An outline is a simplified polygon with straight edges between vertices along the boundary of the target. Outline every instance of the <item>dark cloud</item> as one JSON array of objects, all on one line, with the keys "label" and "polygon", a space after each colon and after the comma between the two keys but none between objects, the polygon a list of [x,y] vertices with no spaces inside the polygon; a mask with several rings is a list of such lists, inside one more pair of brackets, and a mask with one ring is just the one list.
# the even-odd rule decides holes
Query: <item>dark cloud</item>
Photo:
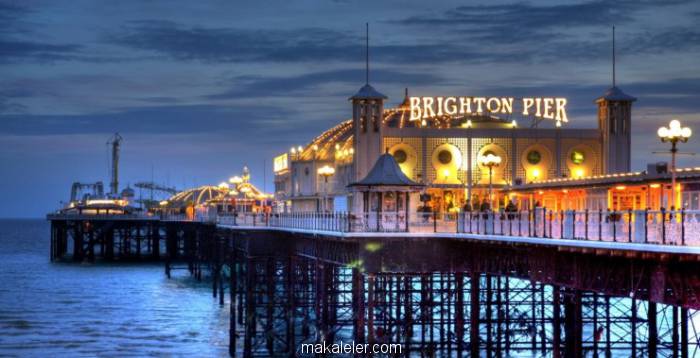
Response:
[{"label": "dark cloud", "polygon": [[[350,45],[359,44],[358,39],[337,31],[319,28],[309,28],[290,30],[282,30],[188,27],[165,21],[140,21],[131,23],[118,32],[105,35],[105,41],[112,43],[138,49],[156,52],[180,60],[198,60],[208,62],[294,61],[317,59],[321,60],[329,58],[329,52],[337,51],[337,54],[331,56],[342,56],[347,59]],[[359,53],[358,48],[351,53]]]},{"label": "dark cloud", "polygon": [[631,12],[641,8],[639,2],[625,1],[592,1],[575,4],[536,5],[522,2],[518,3],[493,5],[473,5],[461,6],[448,10],[438,16],[418,15],[410,16],[396,22],[406,25],[411,25],[447,27],[463,27],[477,30],[481,34],[485,36],[492,33],[497,36],[504,31],[492,31],[496,29],[516,29],[520,32],[530,33],[547,29],[564,26],[569,27],[610,25],[614,23],[622,23],[631,20]]},{"label": "dark cloud", "polygon": [[77,51],[82,47],[75,44],[56,44],[28,39],[33,34],[33,30],[30,24],[25,23],[23,19],[32,12],[27,7],[12,3],[0,2],[0,64],[4,64],[24,61],[29,60],[43,62],[68,59]]},{"label": "dark cloud", "polygon": [[[255,76],[241,76],[231,79],[231,88],[221,93],[206,96],[210,99],[243,98],[258,97],[277,97],[307,95],[319,96],[318,92],[312,91],[320,86],[343,84],[350,85],[358,85],[365,77],[365,71],[361,69],[344,69],[331,71],[315,72],[294,76],[283,77]],[[445,80],[437,75],[425,73],[415,73],[384,69],[376,69],[371,71],[371,77],[373,82],[385,84],[414,85],[426,85],[439,83]],[[347,93],[347,97],[353,94]]]},{"label": "dark cloud", "polygon": [[4,39],[0,38],[0,63],[11,63],[16,61],[30,59],[42,62],[61,60],[73,58],[75,54],[82,46],[71,44],[55,44],[27,41]]},{"label": "dark cloud", "polygon": [[255,131],[265,129],[263,122],[276,118],[286,118],[293,117],[295,113],[270,105],[242,105],[232,106],[194,105],[186,106],[159,106],[136,108],[128,108],[112,113],[76,115],[5,115],[0,118],[0,134],[25,135],[107,133],[117,131],[127,133],[184,133],[191,134],[198,133]]},{"label": "dark cloud", "polygon": [[[630,53],[641,54],[697,49],[700,44],[700,34],[695,27],[674,26],[670,28],[640,31],[632,24],[638,20],[637,15],[642,11],[659,7],[688,4],[691,0],[661,1],[611,1],[599,0],[586,2],[543,5],[521,2],[509,4],[460,6],[446,11],[438,15],[413,15],[391,22],[409,27],[415,27],[432,31],[440,30],[450,37],[455,33],[481,48],[499,48],[502,59],[517,55],[522,61],[547,63],[561,60],[586,61],[608,55],[610,46],[610,37],[599,30],[614,25],[629,25],[633,30],[626,29],[620,39],[620,50]],[[496,53],[483,51],[480,55],[501,62]]]},{"label": "dark cloud", "polygon": [[[187,27],[172,22],[154,21],[141,21],[132,23],[118,32],[105,35],[103,40],[109,43],[156,53],[177,60],[212,62],[258,62],[287,63],[308,62],[312,63],[333,62],[358,62],[364,60],[364,39],[360,36],[323,28],[306,28],[287,30]],[[394,44],[373,44],[371,50],[372,62],[399,64],[495,61],[512,61],[512,57],[505,57],[460,45],[454,45],[441,39],[430,43]]]},{"label": "dark cloud", "polygon": [[664,6],[684,4],[691,0],[651,1],[619,0],[615,1],[598,0],[589,2],[539,5],[523,2],[493,5],[466,5],[450,9],[437,16],[423,15],[417,15],[406,17],[395,22],[405,25],[414,25],[434,27],[461,28],[466,28],[479,34],[482,39],[503,41],[503,35],[511,33],[512,39],[523,34],[529,35],[556,28],[593,27],[610,26],[616,24],[623,24],[633,20],[635,14],[652,6]]},{"label": "dark cloud", "polygon": [[24,16],[29,13],[28,9],[15,3],[0,2],[0,29],[9,29],[11,24],[14,24],[20,17]]},{"label": "dark cloud", "polygon": [[[638,101],[634,104],[634,108],[661,108],[679,113],[696,113],[700,102],[700,77],[690,77],[655,81],[636,81],[616,84],[628,94],[637,97]],[[506,90],[499,86],[487,87],[483,88],[485,95],[508,95],[516,97],[533,96],[554,96],[570,98],[569,106],[570,112],[580,114],[590,113],[593,107],[594,100],[602,95],[610,85],[580,85],[573,83],[553,83],[545,85],[523,86],[512,86]]]}]

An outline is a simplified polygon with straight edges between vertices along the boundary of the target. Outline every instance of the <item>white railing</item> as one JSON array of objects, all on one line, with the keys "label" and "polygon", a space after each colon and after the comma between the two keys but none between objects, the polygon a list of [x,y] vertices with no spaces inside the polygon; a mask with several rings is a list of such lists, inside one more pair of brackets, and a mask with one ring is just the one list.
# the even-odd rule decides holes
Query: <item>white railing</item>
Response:
[{"label": "white railing", "polygon": [[339,232],[407,232],[460,233],[530,237],[640,243],[700,246],[700,211],[660,211],[642,210],[614,211],[602,210],[570,211],[553,211],[542,207],[531,211],[522,211],[498,212],[488,211],[453,213],[408,213],[403,212],[369,213],[354,215],[344,212],[319,213],[315,212],[274,213],[243,213],[219,215],[216,220],[219,224],[238,226],[276,227]]},{"label": "white railing", "polygon": [[573,211],[552,211],[544,209],[537,209],[531,212],[491,213],[460,213],[459,232],[481,234],[488,234],[552,238],[557,239],[573,239],[618,242],[665,244],[676,245],[700,245],[700,211],[656,211],[644,210],[612,211],[603,210]]}]

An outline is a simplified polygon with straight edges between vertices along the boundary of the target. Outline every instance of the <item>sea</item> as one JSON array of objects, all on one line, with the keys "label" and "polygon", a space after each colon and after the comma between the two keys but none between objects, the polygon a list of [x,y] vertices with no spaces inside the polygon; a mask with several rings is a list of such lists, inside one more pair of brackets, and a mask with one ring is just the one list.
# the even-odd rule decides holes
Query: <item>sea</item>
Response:
[{"label": "sea", "polygon": [[192,279],[185,271],[176,274],[170,279],[166,278],[163,265],[158,263],[145,263],[111,264],[51,263],[49,259],[50,224],[42,219],[0,219],[0,357],[132,357],[165,356],[211,357],[228,356],[229,305],[220,306],[212,296],[209,284]]}]

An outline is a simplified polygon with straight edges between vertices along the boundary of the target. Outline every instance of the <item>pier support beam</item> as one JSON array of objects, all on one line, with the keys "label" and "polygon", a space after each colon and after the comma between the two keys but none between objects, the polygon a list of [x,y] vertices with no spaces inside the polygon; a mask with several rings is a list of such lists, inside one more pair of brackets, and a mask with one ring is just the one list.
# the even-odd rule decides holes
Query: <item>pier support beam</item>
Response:
[{"label": "pier support beam", "polygon": [[236,302],[237,280],[237,269],[235,252],[233,249],[233,239],[231,239],[231,249],[229,263],[230,275],[229,280],[230,292],[229,335],[229,354],[232,358],[236,356]]},{"label": "pier support beam", "polygon": [[363,275],[358,268],[352,268],[352,302],[354,326],[354,338],[357,343],[365,343],[365,328],[364,324],[365,320],[365,311],[364,288],[364,279]]},{"label": "pier support beam", "polygon": [[459,272],[455,274],[455,288],[456,292],[455,307],[455,313],[454,330],[457,342],[457,356],[462,358],[464,348],[463,344],[464,340],[464,303],[464,278],[463,273]]},{"label": "pier support beam", "polygon": [[480,276],[478,272],[472,271],[471,275],[470,284],[470,349],[471,357],[479,357],[480,336],[479,332],[480,318]]},{"label": "pier support beam", "polygon": [[561,294],[560,287],[555,285],[553,288],[553,292],[552,309],[553,315],[552,320],[553,332],[552,345],[553,343],[552,352],[552,357],[557,358],[561,358],[561,321],[560,300]]},{"label": "pier support beam", "polygon": [[581,291],[574,289],[571,290],[567,290],[567,292],[564,296],[565,320],[565,358],[583,358],[582,343],[582,316]]},{"label": "pier support beam", "polygon": [[650,301],[648,304],[648,310],[647,314],[648,318],[648,358],[656,358],[657,356],[658,333],[657,324],[657,307],[655,302]]}]

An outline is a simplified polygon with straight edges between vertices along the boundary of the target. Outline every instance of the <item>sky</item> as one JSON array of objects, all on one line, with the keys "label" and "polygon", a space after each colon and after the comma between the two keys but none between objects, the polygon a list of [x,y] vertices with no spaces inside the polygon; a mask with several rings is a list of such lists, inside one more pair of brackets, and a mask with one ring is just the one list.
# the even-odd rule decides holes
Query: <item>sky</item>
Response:
[{"label": "sky", "polygon": [[[652,152],[669,150],[656,139],[655,130],[675,117],[698,133],[680,148],[682,152],[700,152],[700,4],[697,0],[539,1],[347,1],[230,1],[119,0],[0,1],[0,199],[0,217],[41,217],[69,198],[71,182],[109,182],[108,140],[115,131],[123,136],[120,182],[126,184],[149,180],[181,188],[218,183],[250,166],[253,182],[269,191],[273,190],[272,158],[294,146],[307,143],[322,131],[352,116],[348,98],[364,84],[365,22],[370,24],[370,83],[389,97],[388,106],[402,102],[404,87],[413,95],[567,96],[570,128],[595,127],[595,99],[611,86],[611,27],[616,25],[617,85],[638,99],[633,108],[633,169],[643,170],[648,162],[667,160],[668,156]],[[700,156],[679,155],[679,165],[700,166]]]}]

